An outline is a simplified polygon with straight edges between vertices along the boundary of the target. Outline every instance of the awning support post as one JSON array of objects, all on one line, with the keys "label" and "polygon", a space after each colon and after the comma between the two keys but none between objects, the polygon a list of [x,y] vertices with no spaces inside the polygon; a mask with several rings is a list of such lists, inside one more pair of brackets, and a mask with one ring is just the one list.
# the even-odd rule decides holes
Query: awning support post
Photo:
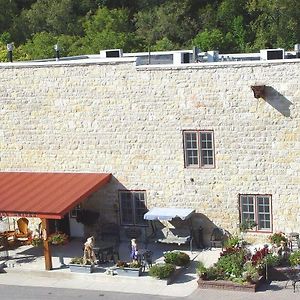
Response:
[{"label": "awning support post", "polygon": [[45,269],[47,270],[51,270],[52,268],[52,259],[51,250],[49,242],[48,237],[49,226],[48,219],[44,218],[41,219],[42,223],[42,230],[43,244],[45,263]]}]

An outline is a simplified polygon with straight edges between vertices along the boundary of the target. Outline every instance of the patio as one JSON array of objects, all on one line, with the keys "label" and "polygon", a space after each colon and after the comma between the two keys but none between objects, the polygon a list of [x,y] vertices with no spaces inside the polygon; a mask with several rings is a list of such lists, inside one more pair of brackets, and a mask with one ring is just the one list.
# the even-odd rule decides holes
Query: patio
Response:
[{"label": "patio", "polygon": [[[61,267],[59,256],[63,256],[65,265],[69,263],[72,257],[83,255],[82,247],[84,243],[79,239],[72,239],[69,243],[63,246],[51,246],[53,267],[52,271],[45,271],[44,266],[44,259],[42,247],[34,247],[25,245],[9,251],[9,259],[4,261],[7,267],[3,269],[4,274],[0,274],[2,283],[33,286],[66,287],[84,289],[99,289],[109,291],[114,291],[160,295],[184,297],[190,294],[198,288],[197,281],[198,277],[195,271],[196,260],[200,259],[209,265],[215,262],[219,255],[220,249],[193,251],[192,256],[187,246],[179,246],[160,244],[149,244],[147,248],[153,252],[153,263],[158,262],[163,260],[163,252],[177,249],[185,252],[190,255],[192,260],[189,267],[185,269],[176,279],[173,284],[167,286],[164,281],[147,276],[147,270],[140,277],[136,278],[126,277],[117,275],[115,276],[108,275],[104,272],[115,263],[112,262],[100,264],[96,271],[90,274],[71,273],[68,267]],[[119,250],[121,260],[130,260],[130,255],[129,242],[121,242]]]},{"label": "patio", "polygon": [[[14,249],[10,249],[8,252],[9,258],[5,259],[0,257],[0,263],[6,263],[8,269],[31,270],[44,271],[44,262],[43,247],[34,247],[30,245],[22,245]],[[154,263],[163,261],[163,253],[167,251],[178,250],[186,252],[190,257],[192,262],[200,259],[205,261],[207,265],[211,265],[217,260],[220,250],[221,249],[205,250],[198,250],[189,251],[188,246],[182,245],[177,245],[154,243],[146,245],[148,250],[152,251],[153,255],[152,258]],[[80,239],[73,239],[65,245],[51,246],[53,268],[50,272],[60,271],[61,272],[69,272],[68,267],[61,267],[61,257],[63,257],[63,261],[67,266],[72,258],[83,256],[83,246],[84,242]],[[130,251],[129,242],[121,242],[119,246],[119,260],[130,261]],[[103,272],[114,264],[113,262],[98,264],[99,269],[103,269]],[[146,246],[140,243],[139,248],[141,249]]]}]

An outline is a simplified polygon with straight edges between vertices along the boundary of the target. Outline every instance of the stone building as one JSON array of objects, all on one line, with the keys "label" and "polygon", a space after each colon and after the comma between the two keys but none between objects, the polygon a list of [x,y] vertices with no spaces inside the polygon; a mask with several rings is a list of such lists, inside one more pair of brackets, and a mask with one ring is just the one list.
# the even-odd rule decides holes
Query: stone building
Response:
[{"label": "stone building", "polygon": [[[251,218],[258,224],[248,235],[249,239],[266,240],[271,232],[279,231],[288,232],[300,232],[300,59],[253,60],[233,59],[208,62],[140,65],[135,55],[114,58],[103,58],[96,56],[74,60],[0,63],[0,114],[1,118],[0,137],[0,171],[112,173],[111,181],[82,204],[83,208],[99,211],[101,223],[116,222],[123,228],[131,226],[149,228],[143,219],[145,211],[153,207],[174,207],[195,208],[197,215],[195,225],[203,227],[204,237],[207,244],[213,226],[219,226],[232,233],[237,232],[240,223]],[[74,218],[81,207],[77,206],[69,216],[71,234],[75,236],[84,235],[83,228]]]}]

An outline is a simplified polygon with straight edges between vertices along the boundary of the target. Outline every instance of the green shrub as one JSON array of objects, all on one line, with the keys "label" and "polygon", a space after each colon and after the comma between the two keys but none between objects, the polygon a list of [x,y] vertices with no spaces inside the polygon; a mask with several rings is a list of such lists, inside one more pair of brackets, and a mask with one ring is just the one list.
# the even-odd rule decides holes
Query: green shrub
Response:
[{"label": "green shrub", "polygon": [[203,262],[202,261],[198,261],[196,267],[196,272],[200,278],[205,279],[206,279],[207,275],[207,268],[205,267]]},{"label": "green shrub", "polygon": [[167,263],[165,264],[157,264],[152,266],[149,270],[149,275],[153,277],[155,277],[161,279],[169,278],[175,270],[177,268],[172,264]]},{"label": "green shrub", "polygon": [[245,231],[250,230],[253,229],[256,225],[257,227],[257,223],[253,220],[244,220],[239,226],[240,231],[243,232],[247,232]]},{"label": "green shrub", "polygon": [[183,252],[179,251],[175,251],[171,252],[168,252],[164,254],[164,258],[165,262],[169,264],[173,264],[177,266],[185,266],[190,262],[190,258],[189,255]]},{"label": "green shrub", "polygon": [[280,242],[282,241],[287,242],[287,238],[285,236],[282,232],[278,232],[280,233],[275,233],[270,236],[269,235],[269,239],[271,243],[277,245],[275,246],[280,246]]},{"label": "green shrub", "polygon": [[239,237],[237,236],[231,236],[230,238],[225,241],[224,246],[226,248],[233,248],[239,245],[241,241]]},{"label": "green shrub", "polygon": [[206,273],[206,278],[209,280],[218,280],[225,279],[227,278],[223,271],[215,266],[214,266],[207,268]]},{"label": "green shrub", "polygon": [[291,266],[295,266],[300,265],[300,250],[294,252],[292,252],[289,257],[289,262]]},{"label": "green shrub", "polygon": [[255,283],[258,282],[259,278],[259,273],[257,269],[253,265],[251,261],[247,261],[244,265],[243,268],[242,279],[247,282]]},{"label": "green shrub", "polygon": [[245,261],[246,254],[244,249],[240,248],[230,248],[221,253],[221,255],[218,261],[215,265],[215,267],[225,274],[226,279],[227,278],[234,277],[240,277],[242,276],[243,268]]},{"label": "green shrub", "polygon": [[271,253],[269,254],[267,254],[263,259],[263,263],[269,267],[273,267],[278,266],[281,264],[282,258],[280,256],[274,255]]},{"label": "green shrub", "polygon": [[[75,257],[71,259],[70,264],[77,264],[84,265],[84,261],[83,257]],[[92,264],[91,263],[91,262],[87,260],[86,263],[88,265]]]}]

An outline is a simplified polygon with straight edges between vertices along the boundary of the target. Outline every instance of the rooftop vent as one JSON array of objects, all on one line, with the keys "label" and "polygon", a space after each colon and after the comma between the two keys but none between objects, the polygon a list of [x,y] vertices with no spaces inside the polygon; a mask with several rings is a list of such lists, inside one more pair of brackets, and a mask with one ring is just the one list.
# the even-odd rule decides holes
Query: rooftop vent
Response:
[{"label": "rooftop vent", "polygon": [[111,58],[122,57],[123,55],[123,50],[121,49],[111,49],[107,50],[101,50],[100,53],[100,57],[103,58]]},{"label": "rooftop vent", "polygon": [[173,56],[173,63],[175,64],[190,63],[191,58],[189,57],[191,56],[189,52],[177,52],[179,53],[174,53]]},{"label": "rooftop vent", "polygon": [[296,58],[300,58],[300,44],[295,44],[294,47],[295,52],[296,56]]},{"label": "rooftop vent", "polygon": [[271,60],[280,59],[284,59],[284,54],[285,56],[284,49],[263,49],[261,50],[260,51],[260,56],[262,60]]}]

